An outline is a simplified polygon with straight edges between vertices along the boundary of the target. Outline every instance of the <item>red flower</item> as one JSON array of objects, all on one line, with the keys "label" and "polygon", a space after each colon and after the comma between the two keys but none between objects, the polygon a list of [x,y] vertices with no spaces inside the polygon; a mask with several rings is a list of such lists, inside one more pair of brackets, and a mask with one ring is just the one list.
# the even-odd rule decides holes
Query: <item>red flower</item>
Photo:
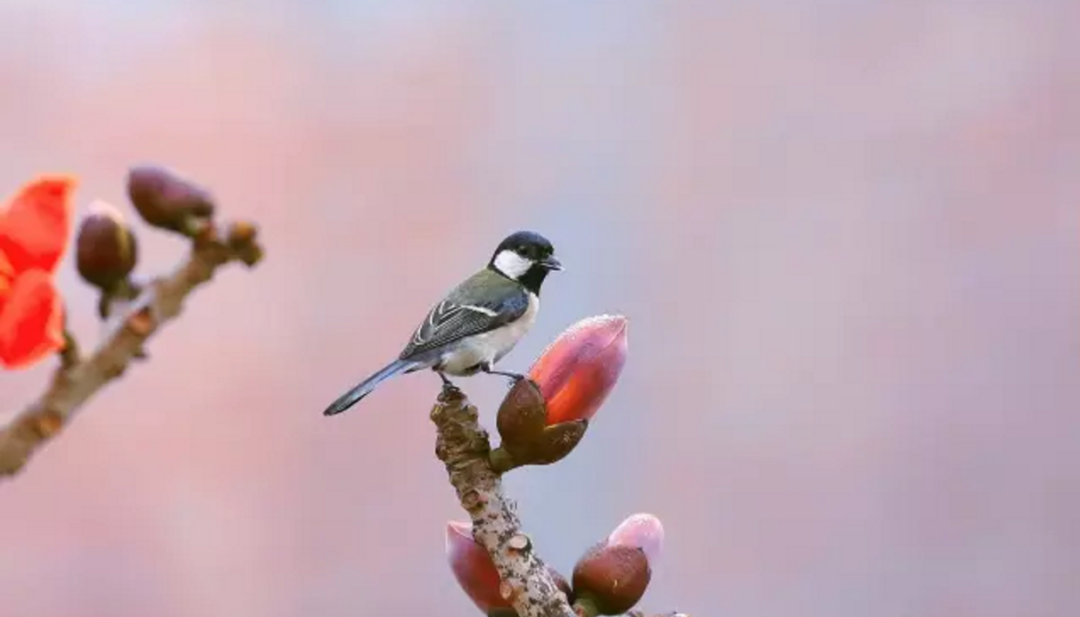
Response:
[{"label": "red flower", "polygon": [[552,425],[564,422],[592,418],[615,385],[627,357],[627,319],[622,316],[604,315],[581,320],[562,333],[542,354],[530,370],[529,376],[539,387],[547,406],[547,424]]},{"label": "red flower", "polygon": [[38,179],[24,186],[4,208],[0,208],[0,363],[9,370],[27,367],[64,347],[62,301],[53,284],[52,278],[68,243],[71,225],[70,196],[75,183],[73,178],[62,176],[51,176]]}]

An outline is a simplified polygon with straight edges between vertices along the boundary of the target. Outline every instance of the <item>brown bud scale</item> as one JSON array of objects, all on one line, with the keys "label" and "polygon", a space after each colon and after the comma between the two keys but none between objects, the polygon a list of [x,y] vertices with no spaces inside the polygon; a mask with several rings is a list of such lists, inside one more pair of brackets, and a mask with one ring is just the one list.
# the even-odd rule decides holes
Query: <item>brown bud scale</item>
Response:
[{"label": "brown bud scale", "polygon": [[639,548],[619,545],[609,546],[601,542],[589,549],[578,562],[573,573],[573,589],[578,596],[590,598],[603,615],[616,615],[630,610],[642,597],[651,579],[651,570],[644,552]]}]

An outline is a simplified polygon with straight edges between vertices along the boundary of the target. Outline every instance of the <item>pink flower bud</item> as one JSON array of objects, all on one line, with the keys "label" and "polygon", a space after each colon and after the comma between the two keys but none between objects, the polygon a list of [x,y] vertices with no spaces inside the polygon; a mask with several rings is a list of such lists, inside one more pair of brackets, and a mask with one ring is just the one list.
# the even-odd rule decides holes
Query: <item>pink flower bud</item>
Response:
[{"label": "pink flower bud", "polygon": [[592,605],[597,610],[591,614],[615,615],[624,613],[634,607],[644,594],[651,579],[651,569],[646,556],[640,548],[623,545],[608,545],[602,542],[589,549],[576,564],[573,574],[573,588],[579,602]]},{"label": "pink flower bud", "polygon": [[649,513],[640,513],[630,516],[618,525],[610,535],[587,551],[577,563],[573,575],[573,588],[579,599],[596,607],[600,614],[609,615],[621,614],[631,609],[642,597],[651,579],[652,569],[662,550],[664,531],[660,520]]},{"label": "pink flower bud", "polygon": [[627,319],[622,316],[602,315],[581,320],[562,333],[543,353],[530,370],[529,377],[537,383],[546,402],[548,425],[590,418],[595,414],[615,385],[627,357]]},{"label": "pink flower bud", "polygon": [[446,552],[451,569],[459,584],[474,603],[482,612],[487,613],[499,608],[511,608],[511,604],[500,596],[500,584],[501,580],[488,552],[474,540],[472,533],[472,524],[452,521],[447,524],[446,535]]},{"label": "pink flower bud", "polygon": [[[485,548],[476,542],[472,533],[472,525],[466,522],[450,521],[447,526],[446,535],[446,548],[449,564],[459,584],[474,603],[481,611],[489,615],[516,615],[511,603],[501,596],[500,585],[501,581],[496,568]],[[548,572],[556,586],[565,594],[569,602],[573,602],[574,594],[568,581],[551,566],[547,566]]]},{"label": "pink flower bud", "polygon": [[659,518],[647,513],[637,513],[624,520],[608,537],[607,544],[612,546],[617,545],[629,546],[642,549],[646,555],[651,565],[654,565],[662,550],[664,538],[664,530]]}]

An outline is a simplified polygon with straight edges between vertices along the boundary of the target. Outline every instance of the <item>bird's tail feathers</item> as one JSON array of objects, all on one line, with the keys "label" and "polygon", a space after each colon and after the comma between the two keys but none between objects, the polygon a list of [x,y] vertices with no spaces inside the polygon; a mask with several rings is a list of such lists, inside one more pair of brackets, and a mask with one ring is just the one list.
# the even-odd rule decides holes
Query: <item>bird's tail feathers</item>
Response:
[{"label": "bird's tail feathers", "polygon": [[398,359],[389,364],[354,387],[334,401],[322,414],[326,416],[336,415],[347,410],[373,391],[384,381],[399,374],[410,372],[423,368],[421,364],[414,361],[402,360]]}]

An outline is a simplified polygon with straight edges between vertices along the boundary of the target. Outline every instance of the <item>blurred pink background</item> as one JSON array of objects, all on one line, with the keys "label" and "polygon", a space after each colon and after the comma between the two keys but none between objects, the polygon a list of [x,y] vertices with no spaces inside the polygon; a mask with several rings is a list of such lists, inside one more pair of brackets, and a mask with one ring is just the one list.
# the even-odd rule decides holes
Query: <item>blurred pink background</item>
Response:
[{"label": "blurred pink background", "polygon": [[[581,316],[618,311],[630,317],[630,358],[620,383],[578,450],[559,465],[513,473],[506,481],[543,556],[566,574],[584,549],[632,512],[652,511],[666,523],[666,552],[641,607],[704,616],[1061,617],[1080,604],[1080,434],[1076,413],[1080,400],[1080,180],[1080,4],[1073,2],[697,2],[503,3],[283,2],[3,0],[0,16],[0,193],[9,194],[38,171],[78,173],[80,210],[96,197],[127,207],[122,183],[128,165],[148,161],[171,165],[212,187],[226,215],[259,221],[269,256],[253,273],[232,267],[190,300],[183,318],[152,341],[151,358],[107,390],[14,481],[0,484],[0,594],[3,617],[475,615],[443,560],[444,523],[464,517],[433,454],[434,431],[427,415],[439,381],[429,374],[394,380],[347,415],[327,420],[320,412],[341,391],[394,356],[433,300],[484,261],[504,233],[531,227],[552,238],[568,270],[547,282],[539,323],[504,364],[521,371],[556,334]],[[78,280],[69,257],[60,280],[84,344],[97,337],[93,293]],[[0,375],[0,415],[6,416],[44,387],[50,366]],[[181,240],[143,230],[141,275],[171,267],[185,249]],[[503,381],[482,377],[464,383],[491,427]]]}]

